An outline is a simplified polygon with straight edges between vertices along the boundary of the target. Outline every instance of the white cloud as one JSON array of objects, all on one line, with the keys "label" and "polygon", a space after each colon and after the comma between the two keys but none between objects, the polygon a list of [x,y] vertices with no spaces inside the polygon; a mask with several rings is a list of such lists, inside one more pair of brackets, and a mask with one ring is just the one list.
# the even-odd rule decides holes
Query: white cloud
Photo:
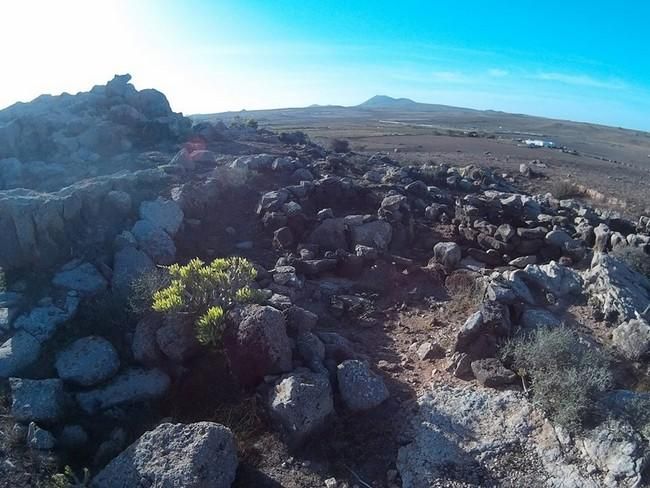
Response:
[{"label": "white cloud", "polygon": [[449,83],[463,83],[468,81],[467,77],[463,73],[459,72],[451,71],[436,71],[430,74],[433,81]]},{"label": "white cloud", "polygon": [[532,76],[532,78],[545,81],[554,81],[570,85],[588,87],[614,89],[623,89],[626,85],[621,80],[613,79],[604,80],[595,78],[588,75],[578,74],[580,75],[555,72],[543,72]]},{"label": "white cloud", "polygon": [[510,74],[509,71],[502,69],[497,68],[493,68],[488,70],[488,75],[492,77],[500,78],[508,76]]}]

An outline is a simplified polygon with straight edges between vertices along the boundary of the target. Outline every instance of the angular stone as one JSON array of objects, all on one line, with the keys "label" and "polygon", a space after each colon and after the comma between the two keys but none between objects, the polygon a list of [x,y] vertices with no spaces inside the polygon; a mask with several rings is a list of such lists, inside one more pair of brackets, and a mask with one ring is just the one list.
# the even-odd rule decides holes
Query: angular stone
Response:
[{"label": "angular stone", "polygon": [[52,282],[54,286],[76,291],[85,295],[94,295],[102,292],[106,289],[108,284],[106,280],[93,264],[89,263],[84,263],[70,270],[61,271],[55,275]]},{"label": "angular stone", "polygon": [[17,331],[13,336],[0,346],[0,378],[6,378],[15,375],[36,361],[40,355],[41,347],[40,342],[30,334],[24,331]]},{"label": "angular stone", "polygon": [[327,375],[319,374],[306,370],[301,369],[291,374],[281,377],[275,384],[270,393],[268,404],[271,417],[286,437],[288,444],[292,447],[297,447],[304,443],[307,439],[323,429],[326,425],[327,421],[334,412],[334,407],[331,388]]},{"label": "angular stone", "polygon": [[12,393],[12,402],[11,411],[12,415],[17,421],[24,422],[36,421],[39,422],[53,422],[59,419],[64,413],[64,395],[63,382],[58,379],[32,380],[16,378],[9,378],[10,385]]},{"label": "angular stone", "polygon": [[386,400],[389,396],[388,390],[382,378],[378,375],[370,370],[366,362],[355,360],[347,360],[337,366],[337,374],[339,390],[344,403],[351,410],[355,411],[368,410],[376,407]]},{"label": "angular stone", "polygon": [[153,486],[169,488],[175,487],[192,488],[229,488],[234,481],[238,464],[237,453],[233,434],[227,427],[211,422],[199,422],[191,424],[177,424],[165,423],[146,433],[109,463],[92,481],[92,488],[136,487]]},{"label": "angular stone", "polygon": [[142,402],[156,399],[164,395],[170,384],[170,378],[163,372],[156,369],[147,370],[132,368],[121,373],[107,384],[93,390],[77,393],[76,398],[77,402],[84,412],[91,415],[118,405]]},{"label": "angular stone", "polygon": [[235,312],[236,317],[233,319],[235,326],[227,331],[224,337],[224,348],[229,360],[232,371],[241,383],[245,385],[253,385],[258,383],[267,375],[287,372],[291,370],[292,362],[292,353],[284,318],[281,312],[273,307],[256,305],[249,305]]},{"label": "angular stone", "polygon": [[135,237],[139,246],[155,263],[159,264],[168,265],[174,262],[176,252],[176,248],[173,240],[167,232],[161,227],[157,226],[148,220],[139,220],[134,225],[131,231]]},{"label": "angular stone", "polygon": [[166,200],[160,197],[153,201],[145,201],[140,204],[139,214],[141,219],[148,221],[156,227],[161,228],[166,231],[169,235],[173,236],[177,233],[181,226],[184,218],[184,213],[177,203],[171,200]]},{"label": "angular stone", "polygon": [[494,388],[510,384],[514,382],[517,377],[515,373],[504,367],[500,360],[493,358],[488,358],[471,362],[471,369],[479,383],[484,386]]},{"label": "angular stone", "polygon": [[443,265],[446,269],[451,270],[455,268],[461,260],[462,254],[460,247],[454,242],[439,242],[434,247],[434,257],[436,261]]},{"label": "angular stone", "polygon": [[612,341],[615,347],[628,359],[634,361],[638,361],[650,352],[650,325],[645,320],[633,319],[619,325],[613,332],[612,337]]},{"label": "angular stone", "polygon": [[55,366],[61,379],[83,386],[92,386],[107,380],[113,376],[119,368],[120,364],[118,353],[110,342],[102,337],[90,336],[75,341],[57,355]]}]

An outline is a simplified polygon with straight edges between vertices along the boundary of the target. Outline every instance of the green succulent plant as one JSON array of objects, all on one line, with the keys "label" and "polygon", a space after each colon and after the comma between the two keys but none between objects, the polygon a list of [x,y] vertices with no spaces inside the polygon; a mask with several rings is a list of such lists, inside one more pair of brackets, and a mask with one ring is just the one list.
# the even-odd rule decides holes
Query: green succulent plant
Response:
[{"label": "green succulent plant", "polygon": [[202,343],[216,346],[220,344],[226,321],[227,312],[239,304],[259,302],[261,298],[259,291],[251,287],[257,273],[252,263],[241,257],[218,258],[208,264],[197,258],[184,265],[174,264],[168,267],[170,281],[168,285],[153,294],[152,307],[157,312],[170,314],[177,313],[189,315],[194,318],[197,339]]}]

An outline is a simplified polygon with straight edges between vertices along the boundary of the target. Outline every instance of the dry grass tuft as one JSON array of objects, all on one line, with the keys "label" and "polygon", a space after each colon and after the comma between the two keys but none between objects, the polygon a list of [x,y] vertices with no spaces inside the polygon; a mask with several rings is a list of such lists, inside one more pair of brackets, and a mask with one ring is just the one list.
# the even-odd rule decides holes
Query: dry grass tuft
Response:
[{"label": "dry grass tuft", "polygon": [[551,188],[551,192],[554,197],[560,200],[565,199],[576,197],[584,196],[584,191],[575,183],[571,181],[567,180],[562,180],[554,183]]},{"label": "dry grass tuft", "polygon": [[459,270],[449,275],[445,281],[445,286],[450,297],[450,301],[447,302],[445,308],[448,313],[467,316],[478,309],[483,299],[485,292],[485,283],[478,274],[469,271]]}]

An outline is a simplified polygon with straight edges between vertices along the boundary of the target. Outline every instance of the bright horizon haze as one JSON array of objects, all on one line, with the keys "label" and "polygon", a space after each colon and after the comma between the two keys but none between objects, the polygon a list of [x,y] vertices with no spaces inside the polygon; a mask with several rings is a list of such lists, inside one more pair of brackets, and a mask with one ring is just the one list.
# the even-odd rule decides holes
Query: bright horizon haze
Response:
[{"label": "bright horizon haze", "polygon": [[420,102],[519,113],[646,130],[650,130],[650,47],[647,35],[650,4],[637,0],[623,3],[574,1],[521,2],[488,2],[469,0],[463,2],[358,0],[354,2],[331,1],[261,0],[180,1],[162,0],[46,1],[4,2],[0,7],[0,17],[4,20],[0,35],[3,52],[3,76],[0,85],[0,109],[19,101],[29,101],[41,94],[85,91],[119,73],[130,73],[137,88],[157,88],[167,95],[174,110],[187,114],[306,106],[314,104],[356,105],[377,94],[409,98]]}]

